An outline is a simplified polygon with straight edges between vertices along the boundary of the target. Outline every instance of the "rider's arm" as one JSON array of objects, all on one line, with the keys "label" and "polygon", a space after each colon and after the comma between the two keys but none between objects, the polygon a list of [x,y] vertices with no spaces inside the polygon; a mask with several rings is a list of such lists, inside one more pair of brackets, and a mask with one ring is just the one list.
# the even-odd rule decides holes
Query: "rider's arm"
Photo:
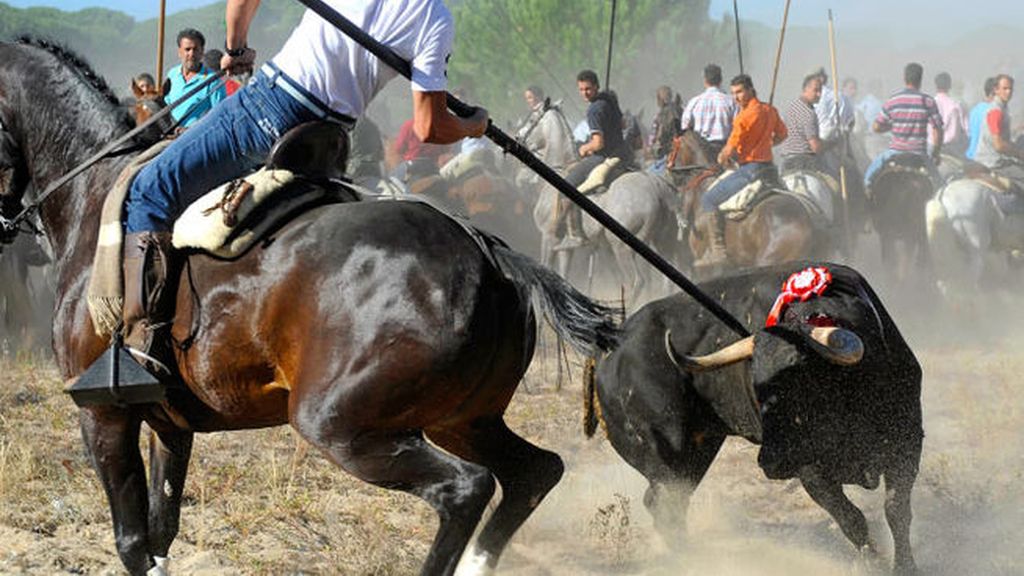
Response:
[{"label": "rider's arm", "polygon": [[603,149],[604,147],[604,143],[603,134],[599,132],[593,132],[589,141],[581,146],[579,149],[579,155],[583,157],[591,155]]},{"label": "rider's arm", "polygon": [[998,153],[1004,155],[1019,159],[1024,161],[1024,153],[1006,138],[1004,138],[1001,128],[1002,120],[1002,111],[997,108],[992,108],[984,118],[992,135],[993,146]]},{"label": "rider's arm", "polygon": [[445,91],[436,91],[424,92],[413,90],[413,107],[414,129],[417,136],[424,142],[438,144],[448,144],[456,142],[466,137],[476,138],[483,135],[489,123],[488,111],[478,107],[470,118],[461,118],[450,113],[447,108]]},{"label": "rider's arm", "polygon": [[777,146],[778,145],[788,138],[788,130],[785,124],[781,119],[776,109],[771,107],[771,112],[775,118],[775,127],[773,133],[773,145]]},{"label": "rider's arm", "polygon": [[261,0],[227,0],[226,11],[226,37],[225,44],[228,49],[234,49],[246,47],[249,26],[256,12]]}]

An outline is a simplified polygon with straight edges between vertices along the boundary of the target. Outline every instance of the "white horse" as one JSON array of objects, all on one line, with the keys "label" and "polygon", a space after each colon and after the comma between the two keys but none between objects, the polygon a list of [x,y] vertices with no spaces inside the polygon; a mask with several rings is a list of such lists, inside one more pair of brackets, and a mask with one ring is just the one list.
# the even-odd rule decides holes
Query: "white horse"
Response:
[{"label": "white horse", "polygon": [[972,179],[958,179],[940,189],[926,205],[927,234],[932,258],[938,278],[939,288],[948,299],[955,300],[966,295],[975,294],[987,286],[991,289],[1004,284],[1008,279],[1010,257],[1017,257],[1024,248],[1024,214],[1006,214],[999,208],[997,200],[1002,193],[984,182]]},{"label": "white horse", "polygon": [[[516,138],[541,160],[556,172],[563,172],[567,166],[578,158],[572,134],[572,129],[557,102],[532,113],[516,134]],[[537,188],[541,183],[540,176],[523,165],[514,180],[518,188]]]},{"label": "white horse", "polygon": [[[629,172],[614,180],[605,192],[593,195],[589,198],[630,232],[669,261],[679,264],[684,248],[678,228],[680,204],[674,185],[661,176],[646,172]],[[585,216],[583,220],[584,232],[594,250],[608,249],[613,254],[620,278],[628,292],[629,305],[638,303],[646,296],[657,296],[648,292],[652,285],[651,277],[652,269],[629,247],[617,239],[595,220]],[[553,187],[546,186],[542,191],[534,210],[534,219],[542,235],[542,262],[549,266],[553,258],[551,248],[558,240],[560,233],[556,229],[559,209],[556,204],[559,194]],[[556,271],[564,277],[568,274],[573,251],[557,252]]]}]

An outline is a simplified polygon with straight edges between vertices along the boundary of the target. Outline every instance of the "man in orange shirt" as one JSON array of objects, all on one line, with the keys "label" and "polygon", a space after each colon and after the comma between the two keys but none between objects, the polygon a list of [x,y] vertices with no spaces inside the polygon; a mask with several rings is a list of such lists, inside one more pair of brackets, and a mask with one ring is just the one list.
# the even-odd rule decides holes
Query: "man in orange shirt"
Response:
[{"label": "man in orange shirt", "polygon": [[734,118],[732,132],[725,146],[718,155],[717,162],[723,166],[734,159],[739,165],[735,171],[704,193],[702,200],[703,213],[698,224],[711,240],[710,248],[696,266],[714,266],[723,264],[728,260],[725,247],[724,220],[717,207],[759,177],[776,173],[772,160],[772,147],[787,139],[788,132],[775,107],[758,100],[749,75],[741,74],[731,80],[731,91],[741,110]]}]

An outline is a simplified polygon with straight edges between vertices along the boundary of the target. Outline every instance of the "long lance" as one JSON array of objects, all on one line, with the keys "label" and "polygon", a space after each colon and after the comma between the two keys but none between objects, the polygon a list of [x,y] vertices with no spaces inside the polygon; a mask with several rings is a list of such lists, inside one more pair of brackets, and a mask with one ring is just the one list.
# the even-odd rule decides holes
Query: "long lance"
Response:
[{"label": "long lance", "polygon": [[834,26],[832,10],[828,9],[828,24],[831,66],[835,104],[834,111],[841,140],[840,145],[840,160],[839,164],[840,186],[844,215],[844,227],[847,235],[850,236],[849,211],[849,204],[846,180],[845,160],[847,152],[847,138],[840,114],[840,98],[837,65]]},{"label": "long lance", "polygon": [[162,83],[164,60],[165,24],[166,4],[166,0],[160,0],[160,8],[158,22],[157,59],[156,74],[156,81],[158,90]]},{"label": "long lance", "polygon": [[615,23],[617,0],[612,0],[611,14],[609,30],[609,36],[606,63],[605,86],[605,90],[610,90],[611,84],[610,79],[612,59]]},{"label": "long lance", "polygon": [[739,69],[741,74],[744,74],[743,56],[741,38],[740,29],[740,25],[737,0],[733,0],[734,16],[737,48],[739,64]]},{"label": "long lance", "polygon": [[769,100],[769,105],[773,104],[778,73],[780,64],[788,18],[788,14],[791,0],[786,0],[783,18],[775,60]]},{"label": "long lance", "polygon": [[[652,249],[633,235],[614,219],[562,178],[517,141],[496,127],[492,120],[484,134],[504,151],[518,159],[601,224],[619,239],[639,254],[660,272],[706,308],[735,333],[743,338],[750,335],[742,323],[696,286]],[[407,79],[411,79],[411,65],[320,0],[297,0],[346,34],[375,56]],[[446,98],[448,108],[461,117],[471,116],[475,109],[447,93]]]}]

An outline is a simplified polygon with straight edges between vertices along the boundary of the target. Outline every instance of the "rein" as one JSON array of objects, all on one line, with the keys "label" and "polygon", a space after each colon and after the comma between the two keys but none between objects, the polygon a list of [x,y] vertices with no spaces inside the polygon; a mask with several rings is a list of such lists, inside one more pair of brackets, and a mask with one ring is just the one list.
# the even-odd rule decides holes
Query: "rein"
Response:
[{"label": "rein", "polygon": [[[223,83],[223,76],[227,73],[222,69],[187,92],[180,98],[151,116],[148,120],[112,142],[52,183],[39,195],[35,201],[26,206],[13,219],[8,219],[0,213],[0,229],[4,238],[12,240],[23,229],[19,228],[27,219],[51,194],[101,160],[122,155],[132,151],[134,147],[118,150],[121,145],[129,141],[160,120],[201,90],[211,85],[218,80]],[[38,230],[30,224],[28,232],[39,234]],[[196,106],[201,102],[197,102],[190,107],[189,112]]]}]

